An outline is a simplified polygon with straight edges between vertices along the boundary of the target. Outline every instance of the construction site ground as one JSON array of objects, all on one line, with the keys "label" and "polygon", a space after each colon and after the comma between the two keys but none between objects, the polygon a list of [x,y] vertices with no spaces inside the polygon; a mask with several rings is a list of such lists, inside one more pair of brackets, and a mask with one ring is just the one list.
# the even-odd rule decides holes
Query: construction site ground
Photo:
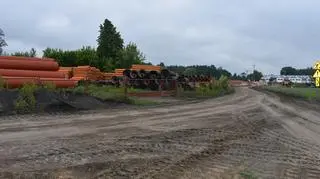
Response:
[{"label": "construction site ground", "polygon": [[237,88],[235,93],[223,97],[197,102],[158,107],[142,108],[112,109],[80,112],[69,114],[59,113],[47,115],[2,116],[0,122],[0,178],[128,178],[240,178],[246,173],[252,173],[260,178],[320,178],[320,112],[319,105],[287,98],[283,99],[277,95],[257,91],[249,88]]}]

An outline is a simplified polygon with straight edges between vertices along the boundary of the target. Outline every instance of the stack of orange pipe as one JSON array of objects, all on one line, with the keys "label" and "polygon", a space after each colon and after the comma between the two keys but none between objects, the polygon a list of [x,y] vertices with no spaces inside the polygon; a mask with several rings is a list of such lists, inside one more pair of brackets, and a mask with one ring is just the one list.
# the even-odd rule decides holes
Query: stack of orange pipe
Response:
[{"label": "stack of orange pipe", "polygon": [[59,70],[58,71],[64,74],[65,77],[68,78],[68,79],[73,77],[73,67],[59,67]]},{"label": "stack of orange pipe", "polygon": [[35,82],[38,84],[42,84],[48,82],[53,83],[56,87],[60,88],[73,87],[76,85],[76,81],[69,80],[65,73],[59,70],[59,66],[57,62],[53,59],[49,58],[22,57],[10,56],[0,56],[0,75],[4,80],[6,86],[10,88],[15,88],[20,87],[26,83],[31,82]]},{"label": "stack of orange pipe", "polygon": [[113,76],[114,78],[115,74],[115,73],[104,73],[104,80],[111,80]]},{"label": "stack of orange pipe", "polygon": [[2,78],[4,79],[6,83],[6,87],[11,88],[19,88],[23,86],[24,84],[29,83],[33,83],[39,85],[43,85],[47,83],[53,83],[56,87],[61,88],[67,88],[74,87],[77,85],[77,81],[75,80],[66,79],[60,78],[45,78],[27,77],[13,77],[3,76]]},{"label": "stack of orange pipe", "polygon": [[159,66],[150,65],[146,65],[134,64],[133,66],[132,64],[131,70],[135,70],[140,71],[138,70],[153,71],[160,71],[161,69],[161,67]]},{"label": "stack of orange pipe", "polygon": [[104,79],[104,75],[100,70],[95,67],[87,66],[77,66],[79,67],[75,67],[73,73],[73,77],[70,79],[79,80],[94,80],[92,81],[98,80],[102,80]]},{"label": "stack of orange pipe", "polygon": [[123,75],[123,71],[125,71],[125,69],[115,69],[115,71],[114,76],[118,77],[122,77]]}]

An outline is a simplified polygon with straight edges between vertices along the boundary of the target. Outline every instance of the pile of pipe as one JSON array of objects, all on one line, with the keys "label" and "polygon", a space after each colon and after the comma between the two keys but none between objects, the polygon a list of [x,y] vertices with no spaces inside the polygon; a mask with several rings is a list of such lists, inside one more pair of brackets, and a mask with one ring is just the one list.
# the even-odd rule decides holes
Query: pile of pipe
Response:
[{"label": "pile of pipe", "polygon": [[123,76],[125,77],[123,82],[127,84],[126,85],[130,87],[146,89],[155,90],[160,90],[158,89],[167,90],[174,89],[175,85],[176,74],[171,72],[167,69],[163,69],[162,70],[160,66],[146,65],[132,65],[132,69],[125,69],[123,72]]},{"label": "pile of pipe", "polygon": [[40,85],[43,85],[47,83],[52,83],[58,88],[68,88],[76,86],[77,81],[69,79],[67,73],[64,71],[60,71],[58,63],[54,59],[48,58],[23,57],[12,56],[0,56],[0,75],[5,87],[8,88],[18,88],[22,86],[27,83],[32,83]]}]

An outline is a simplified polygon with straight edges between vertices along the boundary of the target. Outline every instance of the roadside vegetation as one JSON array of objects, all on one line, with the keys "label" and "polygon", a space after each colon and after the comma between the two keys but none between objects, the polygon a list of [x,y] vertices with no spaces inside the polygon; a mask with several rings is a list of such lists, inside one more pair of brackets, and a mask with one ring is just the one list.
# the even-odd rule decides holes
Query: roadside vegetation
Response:
[{"label": "roadside vegetation", "polygon": [[34,94],[38,87],[34,84],[30,83],[29,84],[25,84],[22,88],[19,89],[19,94],[18,98],[15,102],[15,110],[19,113],[28,113],[33,112],[36,108],[36,101],[35,96]]},{"label": "roadside vegetation", "polygon": [[290,96],[303,98],[309,100],[320,100],[320,88],[290,88],[278,86],[265,86],[267,87],[262,87],[266,90],[272,92],[274,92],[285,95]]},{"label": "roadside vegetation", "polygon": [[[35,93],[40,90],[44,90],[49,92],[58,93],[66,93],[81,94],[85,94],[99,99],[103,101],[110,101],[123,103],[135,105],[143,105],[141,106],[158,104],[158,102],[150,100],[133,97],[126,97],[124,92],[124,88],[119,88],[111,86],[106,86],[88,85],[87,87],[83,86],[78,86],[72,89],[56,89],[55,85],[51,83],[46,83],[42,86],[38,86],[32,83],[26,83],[22,88],[18,89],[19,95],[17,99],[14,104],[15,105],[15,109],[17,113],[29,113],[34,112],[37,107],[37,102],[35,97]],[[128,92],[137,92],[141,91],[140,89],[128,88]]]},{"label": "roadside vegetation", "polygon": [[[91,84],[91,85],[86,86],[88,87],[82,85],[77,87],[73,89],[68,89],[68,91],[70,91],[76,94],[87,94],[102,100],[120,102],[137,105],[149,105],[158,104],[157,102],[152,100],[142,99],[134,97],[129,97],[125,96],[125,90],[123,87],[105,86],[99,86]],[[142,89],[127,88],[128,92],[139,92],[144,90],[140,90]]]},{"label": "roadside vegetation", "polygon": [[[160,104],[160,103],[157,99],[138,97],[133,97],[126,95],[124,87],[119,87],[104,85],[105,86],[91,84],[87,85],[80,85],[74,88],[66,89],[57,89],[55,85],[51,83],[46,83],[41,86],[37,86],[36,84],[32,83],[26,83],[22,88],[12,90],[18,92],[18,96],[14,102],[14,110],[18,113],[30,113],[38,111],[39,105],[36,96],[37,92],[41,91],[42,92],[46,91],[47,92],[54,93],[57,95],[70,94],[79,95],[86,95],[91,96],[105,102],[115,102],[128,104],[140,106],[146,106]],[[186,91],[181,88],[178,89],[178,98],[209,98],[221,96],[234,92],[234,90],[229,84],[228,78],[226,76],[222,76],[219,80],[209,84],[203,84],[191,91]],[[133,92],[137,93],[142,92],[146,92],[146,90],[140,89],[130,88],[126,88],[127,94]],[[4,81],[0,79],[0,84]],[[1,88],[4,90],[9,90],[5,88]]]},{"label": "roadside vegetation", "polygon": [[229,81],[228,77],[224,76],[221,76],[219,80],[217,80],[212,83],[207,84],[203,84],[198,87],[193,91],[186,91],[182,89],[179,89],[178,92],[178,96],[181,97],[201,98],[209,98],[222,96],[224,95],[233,93],[235,91],[234,88],[229,85]]},{"label": "roadside vegetation", "polygon": [[245,171],[240,172],[240,176],[244,179],[258,179],[257,175],[253,172],[248,170],[243,170]]},{"label": "roadside vegetation", "polygon": [[30,113],[35,111],[37,107],[37,103],[35,95],[36,92],[40,90],[46,90],[52,92],[54,92],[56,89],[55,85],[51,83],[46,83],[41,86],[37,86],[36,84],[32,83],[27,83],[24,85],[17,91],[19,91],[19,95],[17,99],[14,103],[14,107],[17,113]]}]

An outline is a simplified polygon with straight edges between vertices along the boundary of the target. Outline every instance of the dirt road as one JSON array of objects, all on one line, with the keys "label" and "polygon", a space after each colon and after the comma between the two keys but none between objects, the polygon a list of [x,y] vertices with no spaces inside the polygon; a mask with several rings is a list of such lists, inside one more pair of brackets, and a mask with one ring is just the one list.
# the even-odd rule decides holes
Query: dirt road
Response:
[{"label": "dirt road", "polygon": [[261,178],[320,178],[320,112],[308,106],[281,100],[275,96],[269,95],[246,88],[238,88],[235,94],[220,98],[197,103],[157,108],[98,111],[68,115],[26,116],[4,117],[0,122],[0,178],[125,178],[236,178],[251,171]]}]

